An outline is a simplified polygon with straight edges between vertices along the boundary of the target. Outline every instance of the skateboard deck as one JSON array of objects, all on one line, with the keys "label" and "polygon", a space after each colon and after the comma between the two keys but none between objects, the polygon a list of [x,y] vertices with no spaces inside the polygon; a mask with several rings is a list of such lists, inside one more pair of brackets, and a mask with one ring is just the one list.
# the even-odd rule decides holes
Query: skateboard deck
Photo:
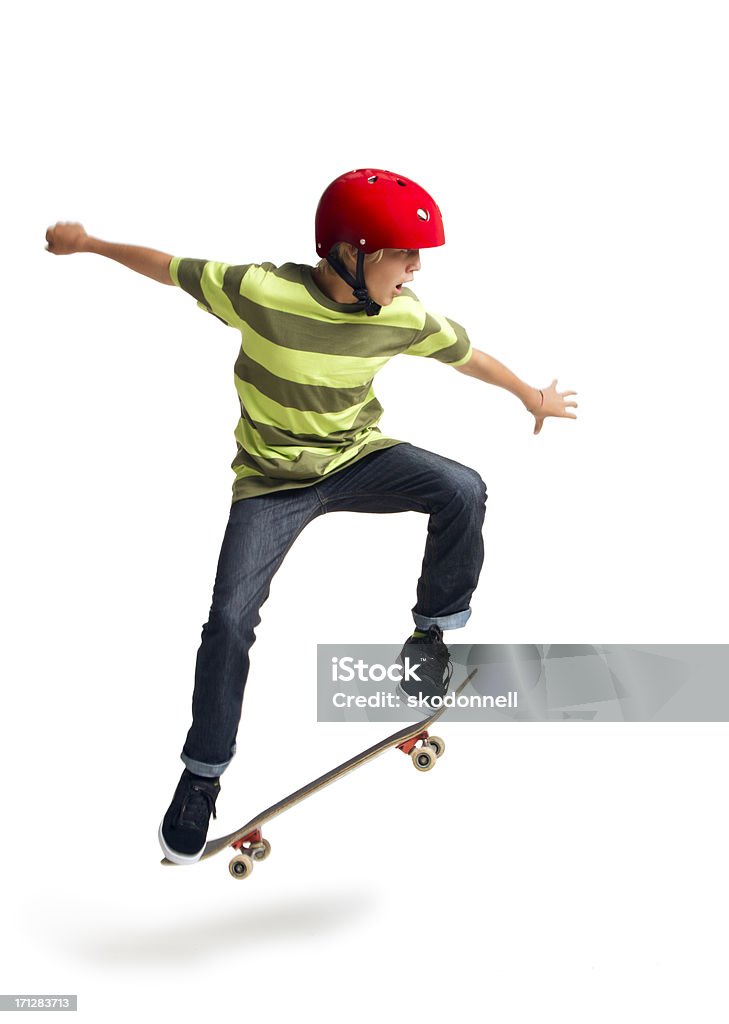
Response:
[{"label": "skateboard deck", "polygon": [[[397,747],[410,756],[416,768],[421,771],[429,771],[445,750],[444,740],[428,734],[429,727],[449,708],[445,705],[440,707],[427,718],[404,727],[285,797],[261,812],[240,828],[229,834],[207,842],[200,859],[204,860],[229,847],[238,851],[229,864],[230,874],[239,879],[246,878],[252,872],[254,861],[263,861],[269,854],[271,846],[261,833],[262,826],[289,808],[294,806],[316,792],[393,747]],[[457,697],[476,674],[477,669],[473,669],[452,693]],[[161,862],[165,866],[180,866],[164,857]]]}]

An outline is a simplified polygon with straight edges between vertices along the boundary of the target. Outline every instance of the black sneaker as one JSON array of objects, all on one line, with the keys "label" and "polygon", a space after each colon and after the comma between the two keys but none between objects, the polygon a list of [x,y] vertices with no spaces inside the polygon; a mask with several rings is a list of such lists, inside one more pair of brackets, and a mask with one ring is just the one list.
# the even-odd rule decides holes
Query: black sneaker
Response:
[{"label": "black sneaker", "polygon": [[220,788],[219,778],[205,778],[193,774],[187,768],[183,771],[171,804],[160,826],[158,835],[161,847],[167,859],[178,864],[192,864],[199,860],[205,846],[210,816],[216,817],[215,804]]},{"label": "black sneaker", "polygon": [[436,625],[431,625],[425,636],[416,638],[411,636],[405,643],[401,651],[399,659],[404,668],[410,667],[413,677],[408,680],[406,673],[398,685],[400,696],[407,702],[407,697],[415,697],[426,709],[435,710],[442,705],[442,700],[447,694],[453,669],[448,649],[443,640],[442,630]]}]

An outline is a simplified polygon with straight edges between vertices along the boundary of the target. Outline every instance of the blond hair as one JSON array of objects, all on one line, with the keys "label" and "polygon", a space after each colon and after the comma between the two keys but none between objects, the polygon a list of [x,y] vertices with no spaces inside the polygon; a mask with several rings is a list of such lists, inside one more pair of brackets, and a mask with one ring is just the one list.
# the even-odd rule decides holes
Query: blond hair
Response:
[{"label": "blond hair", "polygon": [[[356,254],[357,251],[355,247],[346,242],[338,242],[333,247],[333,255],[346,264],[347,248],[352,248]],[[377,251],[365,255],[365,263],[373,264],[379,262],[382,258],[384,254],[384,248]],[[324,273],[336,273],[326,259],[321,259],[317,265],[317,270]]]}]

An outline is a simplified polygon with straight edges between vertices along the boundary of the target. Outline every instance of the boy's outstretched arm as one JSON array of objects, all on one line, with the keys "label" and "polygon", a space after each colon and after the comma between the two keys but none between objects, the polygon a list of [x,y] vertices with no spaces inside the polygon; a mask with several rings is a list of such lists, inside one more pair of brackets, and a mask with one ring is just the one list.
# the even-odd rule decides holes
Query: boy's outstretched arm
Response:
[{"label": "boy's outstretched arm", "polygon": [[576,395],[575,391],[558,392],[556,388],[557,378],[547,388],[539,389],[529,386],[499,361],[479,350],[473,348],[471,357],[466,363],[456,367],[462,373],[506,389],[520,399],[528,410],[536,418],[534,434],[539,434],[545,418],[549,416],[568,418],[576,418],[576,414],[567,411],[568,408],[577,408],[577,403],[573,401],[566,401],[567,396]]},{"label": "boy's outstretched arm", "polygon": [[149,248],[108,242],[89,236],[81,224],[77,223],[60,222],[46,231],[47,251],[57,255],[64,255],[81,252],[89,252],[105,256],[116,261],[133,270],[163,284],[174,285],[169,273],[169,266],[173,256]]}]

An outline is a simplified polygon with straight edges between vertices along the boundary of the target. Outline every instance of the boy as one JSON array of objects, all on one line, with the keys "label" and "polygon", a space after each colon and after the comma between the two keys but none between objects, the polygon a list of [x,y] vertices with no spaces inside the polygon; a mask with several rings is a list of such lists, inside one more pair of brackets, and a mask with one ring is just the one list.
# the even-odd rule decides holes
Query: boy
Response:
[{"label": "boy", "polygon": [[380,169],[361,169],[339,176],[322,194],[315,218],[318,266],[257,264],[237,266],[179,258],[147,248],[114,244],[89,237],[80,224],[58,223],[46,232],[48,252],[59,254],[93,251],[165,284],[177,285],[195,297],[201,307],[242,332],[242,342],[234,373],[242,413],[235,434],[238,446],[232,504],[216,574],[212,604],[197,655],[192,724],[181,754],[185,769],[158,832],[167,859],[192,864],[201,857],[223,774],[233,756],[254,632],[273,577],[290,546],[306,524],[323,513],[340,510],[380,513],[414,510],[429,514],[428,534],[413,616],[416,628],[399,655],[419,662],[420,685],[405,684],[405,693],[428,702],[447,693],[451,665],[442,630],[465,626],[483,560],[482,528],[487,491],[479,475],[467,467],[381,434],[377,427],[382,411],[371,387],[375,373],[397,353],[432,357],[517,395],[535,418],[535,435],[547,416],[576,417],[555,382],[542,391],[528,386],[494,358],[473,349],[464,329],[453,321],[427,312],[406,285],[420,268],[419,250],[445,244],[442,217],[434,199],[414,181]]}]

